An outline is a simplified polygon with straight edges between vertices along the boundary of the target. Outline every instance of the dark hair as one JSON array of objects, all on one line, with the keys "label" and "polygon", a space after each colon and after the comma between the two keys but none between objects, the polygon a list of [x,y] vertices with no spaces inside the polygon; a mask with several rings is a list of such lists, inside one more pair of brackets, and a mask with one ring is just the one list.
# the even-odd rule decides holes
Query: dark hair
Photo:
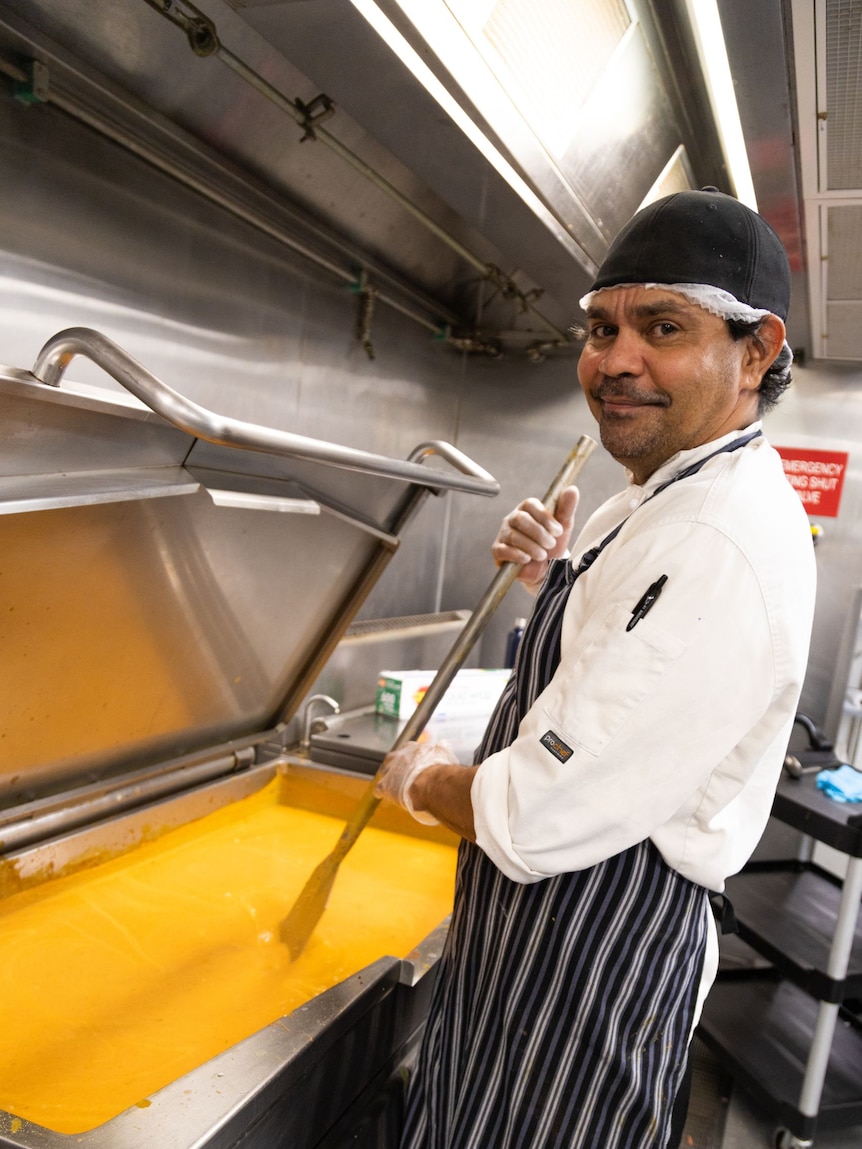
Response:
[{"label": "dark hair", "polygon": [[[758,414],[763,415],[774,408],[792,381],[791,368],[793,356],[788,344],[784,342],[779,354],[764,375],[758,390],[759,401]],[[747,321],[726,320],[731,337],[735,340],[751,337],[762,347],[759,331],[762,320]]]}]

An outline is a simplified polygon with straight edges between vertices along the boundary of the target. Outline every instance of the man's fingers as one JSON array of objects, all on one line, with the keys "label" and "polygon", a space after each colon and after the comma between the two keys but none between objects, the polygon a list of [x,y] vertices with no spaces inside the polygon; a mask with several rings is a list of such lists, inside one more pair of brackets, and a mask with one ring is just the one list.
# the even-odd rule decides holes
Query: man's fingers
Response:
[{"label": "man's fingers", "polygon": [[573,525],[579,498],[579,490],[575,487],[571,486],[564,489],[559,496],[556,507],[555,516],[557,520],[564,528],[570,530]]},{"label": "man's fingers", "polygon": [[537,498],[526,499],[504,518],[491,549],[493,559],[497,564],[514,563],[522,567],[517,579],[533,594],[543,580],[550,560],[566,554],[573,526],[579,491],[573,487],[566,487],[557,499],[556,514],[551,514]]}]

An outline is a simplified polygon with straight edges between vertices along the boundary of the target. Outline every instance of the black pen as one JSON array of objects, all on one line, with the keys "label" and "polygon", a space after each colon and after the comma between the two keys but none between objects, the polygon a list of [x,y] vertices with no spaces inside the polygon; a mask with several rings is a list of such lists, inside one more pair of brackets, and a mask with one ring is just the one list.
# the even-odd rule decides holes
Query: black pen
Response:
[{"label": "black pen", "polygon": [[632,619],[627,623],[626,632],[631,631],[636,624],[642,619],[652,607],[660,595],[668,576],[663,574],[658,580],[651,584],[645,593],[636,605],[632,612]]}]

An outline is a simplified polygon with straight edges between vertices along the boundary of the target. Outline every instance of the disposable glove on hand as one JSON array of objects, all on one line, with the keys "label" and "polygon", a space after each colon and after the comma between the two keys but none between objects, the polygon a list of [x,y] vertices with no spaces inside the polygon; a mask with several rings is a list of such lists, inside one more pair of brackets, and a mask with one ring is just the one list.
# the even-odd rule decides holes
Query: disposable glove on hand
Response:
[{"label": "disposable glove on hand", "polygon": [[437,819],[427,811],[415,811],[409,795],[410,789],[420,773],[428,767],[438,764],[459,764],[450,744],[445,741],[434,743],[418,743],[412,740],[389,754],[384,761],[375,788],[375,796],[387,798],[406,809],[417,821],[427,825],[439,824]]}]

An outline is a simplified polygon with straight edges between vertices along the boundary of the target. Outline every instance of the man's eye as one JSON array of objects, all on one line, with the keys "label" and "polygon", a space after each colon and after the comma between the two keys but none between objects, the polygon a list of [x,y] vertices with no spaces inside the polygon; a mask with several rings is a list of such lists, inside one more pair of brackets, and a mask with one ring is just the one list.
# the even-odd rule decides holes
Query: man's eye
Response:
[{"label": "man's eye", "polygon": [[590,328],[589,335],[590,339],[603,339],[612,337],[615,329],[610,324],[596,324]]},{"label": "man's eye", "polygon": [[661,321],[654,326],[653,330],[656,335],[663,337],[669,336],[674,334],[679,330],[676,324],[670,321]]}]

